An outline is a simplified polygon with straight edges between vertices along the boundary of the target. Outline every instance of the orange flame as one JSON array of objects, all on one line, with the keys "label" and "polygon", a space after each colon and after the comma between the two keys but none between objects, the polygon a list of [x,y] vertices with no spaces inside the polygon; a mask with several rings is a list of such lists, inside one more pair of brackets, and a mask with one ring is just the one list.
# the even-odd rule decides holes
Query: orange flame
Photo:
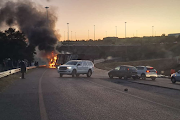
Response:
[{"label": "orange flame", "polygon": [[52,58],[51,59],[49,63],[49,68],[56,68],[57,56],[55,56]]}]

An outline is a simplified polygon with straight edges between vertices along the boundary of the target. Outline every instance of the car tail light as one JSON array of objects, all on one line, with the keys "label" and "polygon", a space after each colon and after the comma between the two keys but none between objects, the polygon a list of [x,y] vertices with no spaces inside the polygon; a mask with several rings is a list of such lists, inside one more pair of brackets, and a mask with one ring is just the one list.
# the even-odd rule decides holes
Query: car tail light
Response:
[{"label": "car tail light", "polygon": [[128,70],[129,72],[129,67]]},{"label": "car tail light", "polygon": [[157,74],[157,71],[156,72]]},{"label": "car tail light", "polygon": [[149,73],[151,71],[147,70],[146,72]]}]

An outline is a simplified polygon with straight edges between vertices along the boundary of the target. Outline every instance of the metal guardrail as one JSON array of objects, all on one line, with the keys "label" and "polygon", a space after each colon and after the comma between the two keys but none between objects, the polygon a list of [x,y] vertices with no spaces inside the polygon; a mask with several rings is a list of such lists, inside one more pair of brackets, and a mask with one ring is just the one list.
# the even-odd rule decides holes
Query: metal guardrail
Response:
[{"label": "metal guardrail", "polygon": [[[20,72],[20,68],[16,69],[14,69],[3,72],[0,72],[0,78],[1,78],[11,75],[15,73]],[[27,70],[32,69],[37,67],[35,66],[30,66],[32,67],[27,67]]]}]

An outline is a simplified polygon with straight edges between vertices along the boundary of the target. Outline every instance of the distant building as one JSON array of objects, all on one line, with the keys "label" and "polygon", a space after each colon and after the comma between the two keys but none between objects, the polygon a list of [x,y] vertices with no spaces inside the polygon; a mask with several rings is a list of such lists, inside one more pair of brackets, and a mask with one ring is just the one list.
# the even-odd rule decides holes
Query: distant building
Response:
[{"label": "distant building", "polygon": [[179,37],[180,35],[180,33],[171,33],[173,34],[168,34],[168,36],[170,36]]},{"label": "distant building", "polygon": [[107,37],[105,38],[102,39],[106,41],[111,41],[116,40],[119,38],[117,37]]}]

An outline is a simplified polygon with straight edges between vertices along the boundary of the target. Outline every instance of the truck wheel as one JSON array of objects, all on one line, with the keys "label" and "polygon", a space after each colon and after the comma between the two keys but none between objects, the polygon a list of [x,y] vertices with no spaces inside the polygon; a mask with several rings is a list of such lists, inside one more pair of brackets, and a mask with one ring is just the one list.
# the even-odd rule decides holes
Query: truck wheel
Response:
[{"label": "truck wheel", "polygon": [[176,83],[176,79],[174,77],[172,78],[171,79],[172,83]]},{"label": "truck wheel", "polygon": [[92,70],[88,70],[87,77],[91,77],[92,73]]},{"label": "truck wheel", "polygon": [[72,77],[75,77],[76,76],[76,72],[75,68],[72,72]]},{"label": "truck wheel", "polygon": [[60,73],[60,77],[63,77],[63,74]]}]

